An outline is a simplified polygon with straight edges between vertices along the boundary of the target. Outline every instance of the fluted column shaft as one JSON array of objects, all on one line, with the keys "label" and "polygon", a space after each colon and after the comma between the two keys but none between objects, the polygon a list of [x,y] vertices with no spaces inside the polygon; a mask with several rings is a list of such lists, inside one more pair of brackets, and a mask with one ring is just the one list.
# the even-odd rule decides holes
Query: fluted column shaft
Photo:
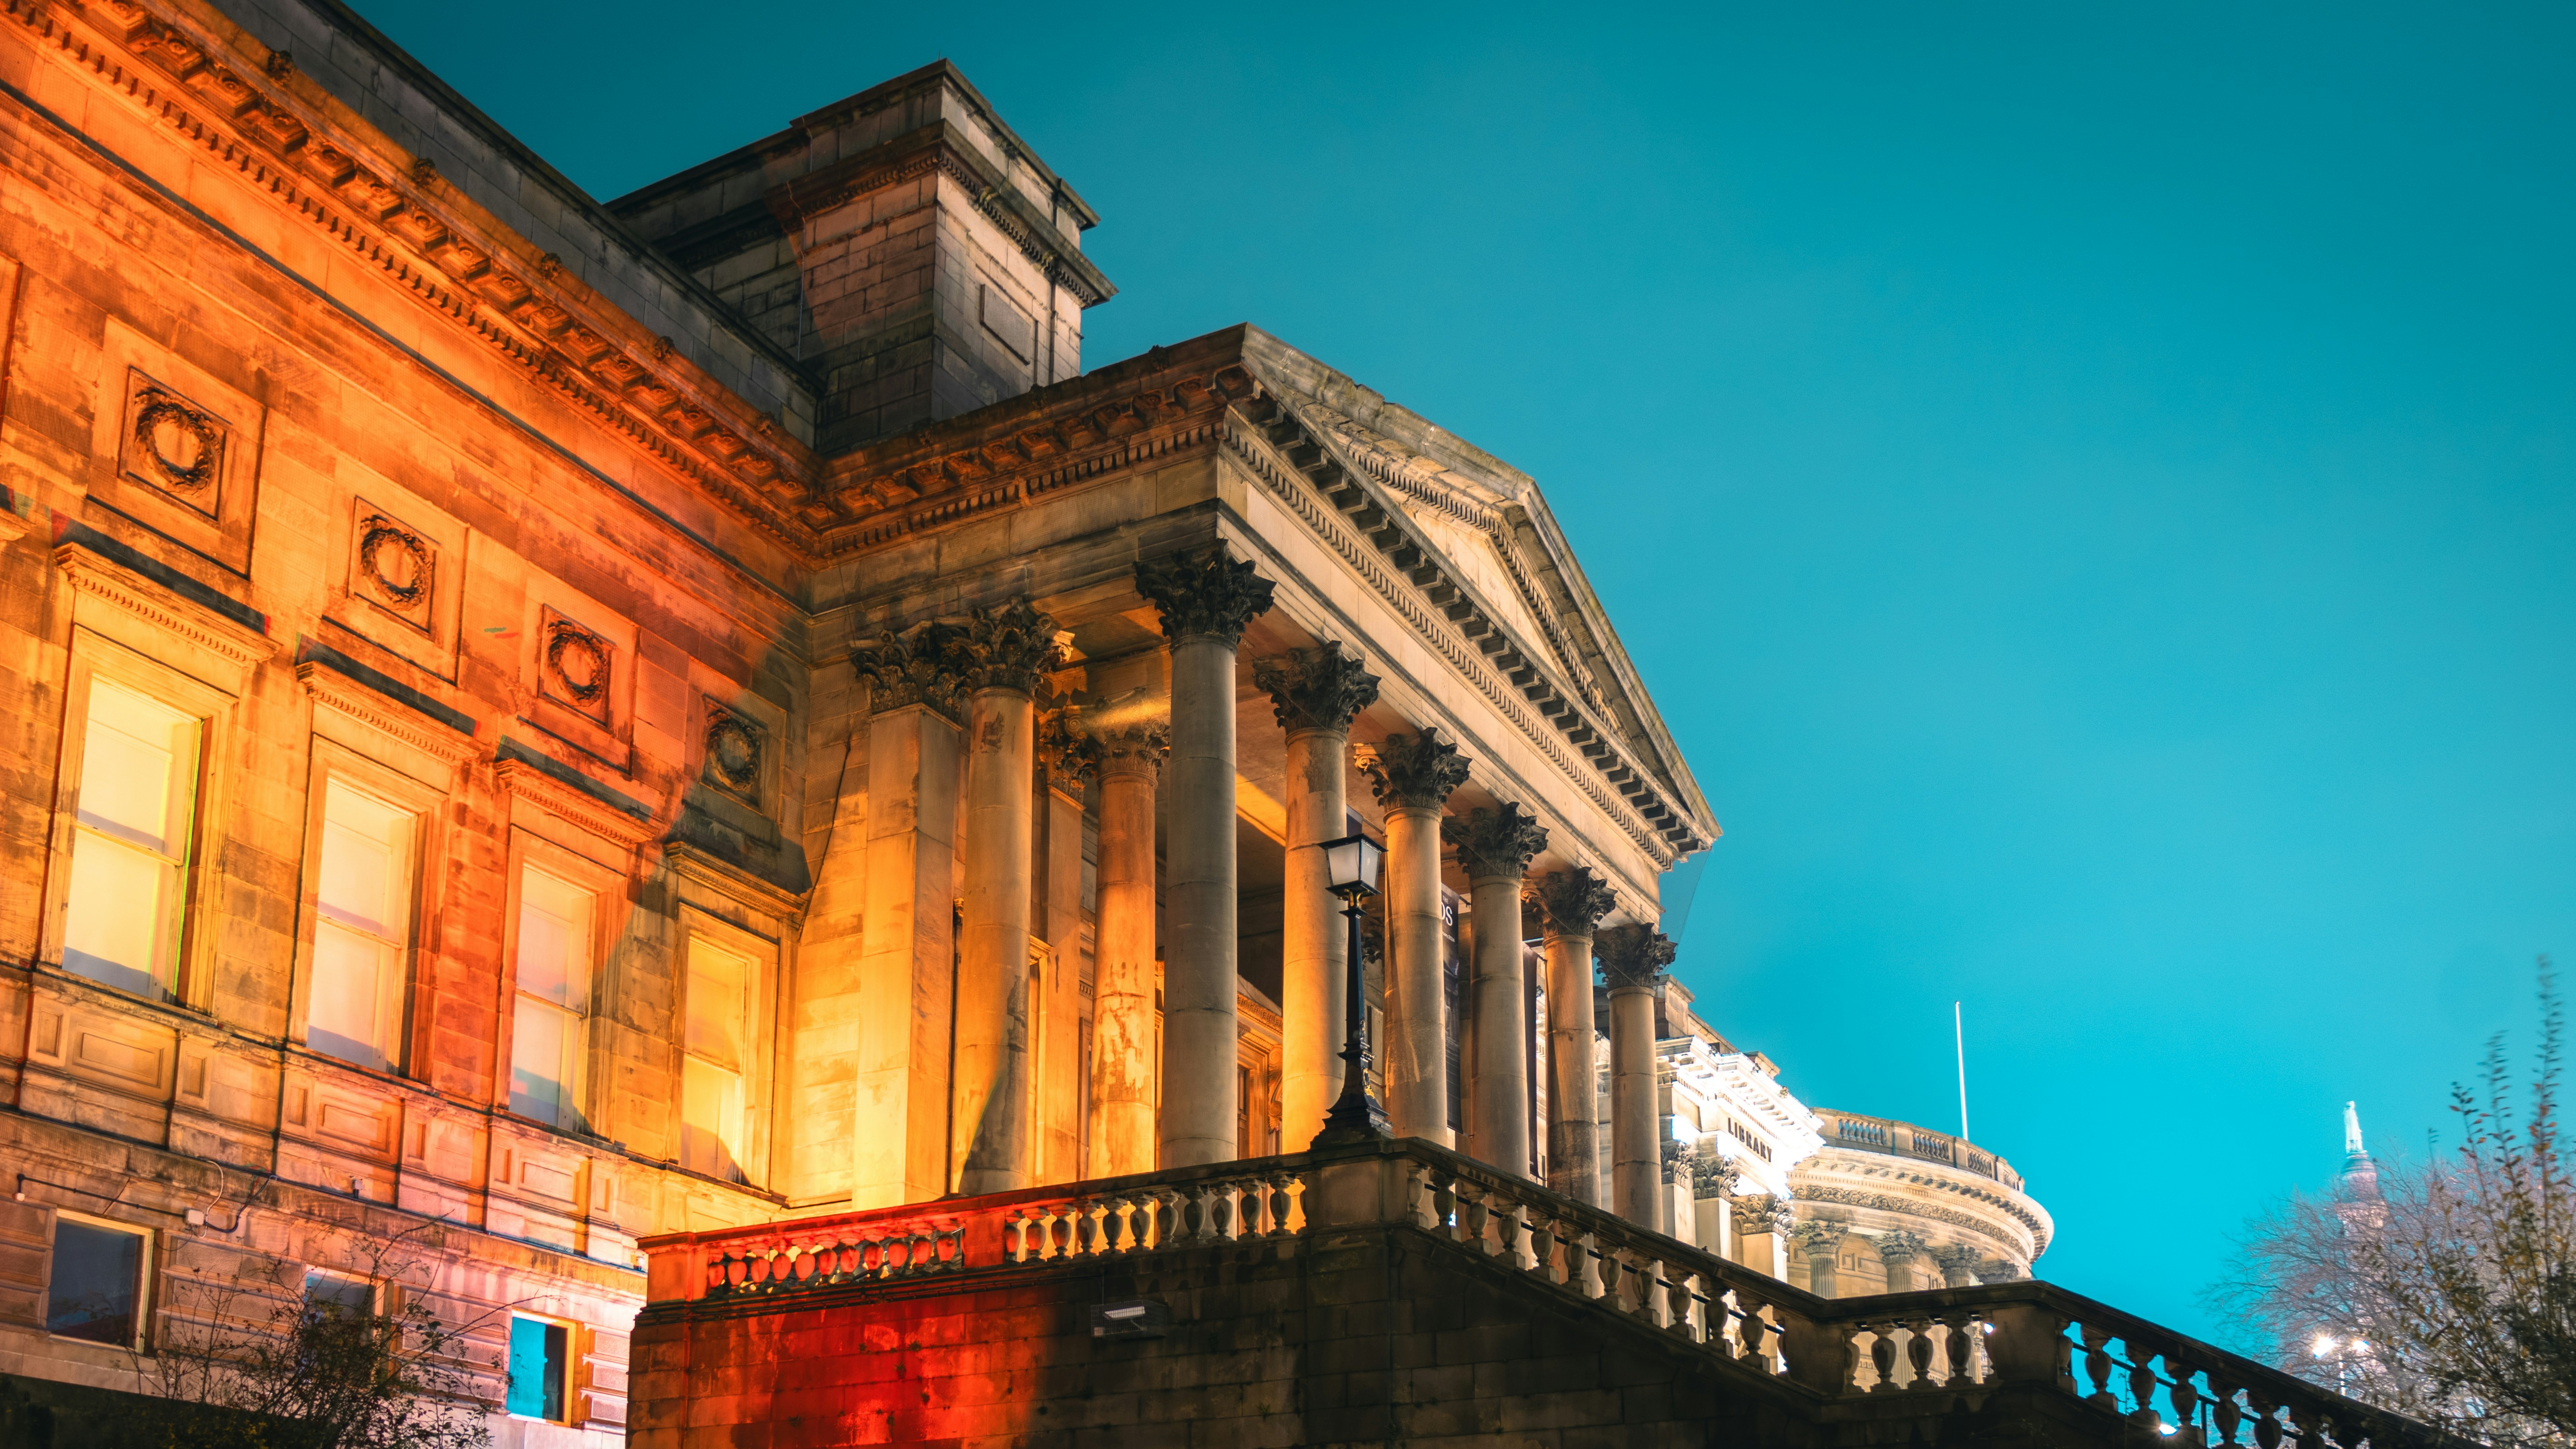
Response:
[{"label": "fluted column shaft", "polygon": [[1642,1227],[1660,1232],[1662,1187],[1657,1108],[1653,987],[1645,983],[1615,985],[1609,993],[1612,1055],[1613,1211]]},{"label": "fluted column shaft", "polygon": [[953,1141],[958,1190],[969,1194],[1008,1191],[1029,1185],[1027,992],[1033,832],[1034,712],[1030,694],[1002,687],[976,690],[970,701],[955,1041]]},{"label": "fluted column shaft", "polygon": [[1347,773],[1348,737],[1352,717],[1376,698],[1378,681],[1332,642],[1254,664],[1255,682],[1270,694],[1286,745],[1286,845],[1283,902],[1283,973],[1282,1143],[1296,1148],[1313,1141],[1341,1089],[1347,1013],[1347,931],[1320,844],[1348,833]]},{"label": "fluted column shaft", "polygon": [[1580,868],[1547,876],[1538,886],[1537,899],[1544,914],[1543,928],[1549,1014],[1550,1109],[1548,1166],[1552,1188],[1595,1208],[1607,1206],[1600,1170],[1596,1093],[1593,933],[1598,920],[1613,904],[1609,889],[1589,870]]},{"label": "fluted column shaft", "polygon": [[1094,990],[1094,1024],[1089,1166],[1093,1178],[1154,1172],[1159,1160],[1154,1009],[1156,930],[1155,910],[1156,782],[1164,746],[1161,732],[1138,730],[1104,736],[1099,766],[1100,788]]},{"label": "fluted column shaft", "polygon": [[1163,1166],[1179,1168],[1238,1157],[1237,1039],[1236,656],[1244,624],[1270,606],[1271,585],[1256,578],[1250,563],[1236,563],[1219,552],[1210,557],[1139,565],[1138,588],[1161,610],[1172,669],[1170,797],[1165,813],[1170,835],[1164,1002],[1164,1086],[1160,1130]]}]

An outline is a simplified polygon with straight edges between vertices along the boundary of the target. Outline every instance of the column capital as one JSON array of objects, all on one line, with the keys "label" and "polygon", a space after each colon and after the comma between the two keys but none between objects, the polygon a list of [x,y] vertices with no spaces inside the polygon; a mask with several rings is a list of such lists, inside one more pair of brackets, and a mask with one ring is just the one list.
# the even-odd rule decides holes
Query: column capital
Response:
[{"label": "column capital", "polygon": [[1664,975],[1664,968],[1674,961],[1678,948],[1657,929],[1637,923],[1600,930],[1595,937],[1595,954],[1607,983],[1614,989],[1625,987],[1650,987]]},{"label": "column capital", "polygon": [[928,622],[907,633],[885,632],[874,642],[855,645],[850,653],[857,676],[871,686],[871,712],[879,713],[914,705],[926,706],[955,724],[961,715],[963,677],[957,655],[958,638],[963,631],[952,625]]},{"label": "column capital", "polygon": [[1003,689],[1034,695],[1040,677],[1054,668],[1060,656],[1055,620],[1020,598],[992,608],[978,607],[971,611],[968,623],[957,633],[953,647],[966,690]]},{"label": "column capital", "polygon": [[1135,571],[1136,587],[1159,610],[1166,639],[1175,644],[1194,638],[1209,639],[1236,648],[1247,623],[1272,607],[1274,584],[1259,577],[1251,561],[1235,561],[1221,545],[1201,553],[1138,561]]},{"label": "column capital", "polygon": [[1440,810],[1452,792],[1466,780],[1471,761],[1460,754],[1456,745],[1439,738],[1437,728],[1427,728],[1415,736],[1393,735],[1376,747],[1363,766],[1371,781],[1376,800],[1384,807]]},{"label": "column capital", "polygon": [[1543,913],[1545,929],[1553,935],[1592,938],[1601,917],[1616,906],[1616,896],[1607,883],[1588,867],[1577,867],[1540,876],[1532,892]]},{"label": "column capital", "polygon": [[1738,1232],[1757,1235],[1781,1232],[1790,1225],[1792,1210],[1790,1204],[1774,1195],[1760,1194],[1730,1198],[1731,1214]]},{"label": "column capital", "polygon": [[1356,714],[1377,699],[1380,680],[1365,669],[1363,660],[1346,655],[1338,642],[1327,641],[1315,648],[1293,649],[1278,658],[1254,661],[1253,681],[1271,696],[1278,725],[1292,734],[1305,731],[1346,732]]},{"label": "column capital", "polygon": [[1678,1182],[1695,1182],[1697,1150],[1693,1144],[1668,1136],[1661,1141],[1661,1172],[1663,1182],[1669,1185]]},{"label": "column capital", "polygon": [[1730,1159],[1714,1151],[1699,1153],[1692,1162],[1692,1180],[1694,1199],[1724,1198],[1732,1199],[1741,1177],[1741,1171]]},{"label": "column capital", "polygon": [[1529,862],[1547,843],[1549,832],[1517,804],[1506,802],[1495,808],[1479,808],[1442,820],[1442,838],[1457,849],[1462,867],[1471,879],[1506,878],[1517,881],[1525,874]]},{"label": "column capital", "polygon": [[1965,1245],[1941,1245],[1927,1249],[1928,1255],[1948,1273],[1969,1273],[1975,1271],[1981,1257],[1979,1250]]},{"label": "column capital", "polygon": [[1813,1258],[1819,1256],[1830,1257],[1850,1231],[1847,1224],[1820,1220],[1811,1220],[1798,1223],[1789,1231],[1792,1240]]},{"label": "column capital", "polygon": [[1095,729],[1088,736],[1095,751],[1092,757],[1101,776],[1153,776],[1169,756],[1170,728],[1163,723],[1135,723]]},{"label": "column capital", "polygon": [[1078,711],[1068,707],[1049,711],[1042,715],[1037,734],[1037,754],[1051,784],[1079,793],[1084,781],[1097,776],[1102,748],[1097,740],[1077,729]]},{"label": "column capital", "polygon": [[1909,1261],[1928,1252],[1928,1245],[1920,1236],[1902,1229],[1894,1229],[1879,1234],[1875,1245],[1883,1260],[1892,1265]]}]

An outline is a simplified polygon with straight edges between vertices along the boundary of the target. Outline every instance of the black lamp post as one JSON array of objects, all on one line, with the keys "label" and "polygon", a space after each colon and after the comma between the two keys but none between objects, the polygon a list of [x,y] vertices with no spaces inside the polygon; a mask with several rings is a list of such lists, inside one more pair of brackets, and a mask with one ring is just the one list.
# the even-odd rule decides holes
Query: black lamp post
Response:
[{"label": "black lamp post", "polygon": [[1389,1138],[1390,1133],[1385,1113],[1366,1085],[1371,1058],[1362,989],[1361,902],[1374,894],[1383,849],[1362,835],[1356,834],[1317,845],[1326,857],[1328,888],[1345,902],[1343,912],[1348,924],[1346,1045],[1340,1055],[1345,1064],[1345,1084],[1310,1147],[1316,1148]]}]

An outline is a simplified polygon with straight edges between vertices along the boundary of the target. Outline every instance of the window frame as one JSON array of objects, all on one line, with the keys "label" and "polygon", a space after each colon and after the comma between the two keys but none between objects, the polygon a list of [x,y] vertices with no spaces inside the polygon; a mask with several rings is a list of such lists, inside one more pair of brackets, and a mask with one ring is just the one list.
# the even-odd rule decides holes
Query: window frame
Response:
[{"label": "window frame", "polygon": [[[119,1352],[149,1353],[152,1340],[151,1329],[156,1297],[154,1290],[158,1260],[158,1233],[150,1228],[69,1209],[55,1208],[47,1228],[46,1271],[43,1304],[45,1315],[44,1332],[50,1341],[77,1343]],[[59,1243],[58,1228],[64,1220],[140,1239],[134,1292],[133,1331],[128,1341],[113,1343],[60,1332],[51,1327],[51,1301]]]},{"label": "window frame", "polygon": [[[288,1037],[300,1050],[351,1069],[407,1078],[420,1055],[419,1037],[426,1025],[421,999],[428,974],[420,968],[429,951],[430,904],[439,900],[444,876],[446,787],[427,783],[319,733],[310,736],[295,953],[289,998]],[[312,1047],[308,1037],[320,924],[319,893],[328,788],[333,779],[345,780],[353,790],[410,816],[411,840],[406,942],[398,952],[400,980],[393,991],[389,1022],[380,1024],[387,1061],[382,1067],[370,1067]]]},{"label": "window frame", "polygon": [[[504,1009],[496,1013],[494,1107],[512,1118],[550,1131],[595,1133],[602,1113],[592,1090],[592,1034],[602,1014],[608,979],[608,949],[614,905],[626,901],[630,875],[521,827],[512,827],[507,851],[499,999]],[[586,1003],[568,1048],[571,1079],[561,1084],[570,1121],[550,1123],[517,1112],[511,1105],[511,1082],[515,1067],[520,922],[525,875],[532,868],[591,895]]]},{"label": "window frame", "polygon": [[734,1159],[743,1172],[741,1181],[732,1185],[758,1189],[772,1176],[770,1157],[776,993],[780,959],[780,944],[691,904],[682,903],[674,968],[673,1009],[668,1038],[674,1101],[682,1103],[682,1115],[674,1120],[670,1146],[673,1163],[684,1162],[681,1134],[684,1124],[683,1084],[687,1061],[694,1055],[687,1047],[689,955],[694,943],[702,938],[721,952],[744,959],[748,968],[744,989],[741,1079],[741,1149]]},{"label": "window frame", "polygon": [[[506,1311],[510,1331],[504,1337],[502,1416],[519,1422],[578,1427],[588,1422],[588,1387],[584,1370],[588,1349],[586,1324],[574,1319],[512,1307]],[[508,1407],[513,1386],[509,1369],[509,1338],[515,1334],[515,1325],[522,1320],[562,1329],[565,1335],[561,1392],[564,1417],[558,1419],[520,1413]]]},{"label": "window frame", "polygon": [[217,766],[228,754],[239,696],[155,659],[84,624],[74,624],[61,730],[58,740],[56,787],[43,898],[38,960],[42,966],[128,999],[145,999],[66,967],[64,957],[69,931],[71,858],[81,828],[77,816],[94,685],[102,678],[199,720],[195,783],[185,857],[179,871],[180,893],[166,999],[152,1003],[207,1011],[211,995],[212,916],[218,893],[207,888],[217,821],[228,818],[229,773]]}]

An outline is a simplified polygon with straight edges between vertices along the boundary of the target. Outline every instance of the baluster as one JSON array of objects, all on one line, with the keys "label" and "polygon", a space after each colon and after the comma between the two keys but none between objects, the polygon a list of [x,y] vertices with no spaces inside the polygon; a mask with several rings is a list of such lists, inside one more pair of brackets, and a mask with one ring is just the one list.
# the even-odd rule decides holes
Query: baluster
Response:
[{"label": "baluster", "polygon": [[1295,1193],[1296,1180],[1292,1174],[1282,1173],[1271,1179],[1272,1193],[1272,1236],[1283,1237],[1292,1235],[1292,1213],[1295,1207]]},{"label": "baluster", "polygon": [[1932,1363],[1936,1352],[1932,1334],[1933,1322],[1926,1316],[1907,1321],[1909,1340],[1906,1346],[1906,1354],[1911,1373],[1907,1386],[1908,1390],[1925,1390],[1932,1386]]},{"label": "baluster", "polygon": [[1210,1186],[1207,1199],[1210,1211],[1208,1238],[1217,1241],[1231,1241],[1238,1235],[1239,1217],[1236,1193],[1231,1184],[1217,1183]]},{"label": "baluster", "polygon": [[2112,1360],[2107,1347],[2109,1340],[2109,1330],[2088,1322],[2080,1326],[2081,1338],[2086,1351],[2085,1366],[2091,1391],[2085,1395],[2086,1401],[2117,1413],[2117,1401],[2111,1387]]},{"label": "baluster", "polygon": [[1691,1282],[1693,1275],[1676,1264],[1668,1263],[1663,1266],[1667,1275],[1665,1308],[1669,1318],[1667,1331],[1687,1339],[1695,1338],[1692,1318],[1693,1296]]},{"label": "baluster", "polygon": [[2282,1427],[2277,1416],[2279,1406],[2273,1397],[2261,1387],[2248,1386],[2247,1397],[2255,1413],[2254,1436],[2258,1449],[2279,1449],[2282,1438]]},{"label": "baluster", "polygon": [[1436,1234],[1444,1238],[1456,1238],[1455,1227],[1459,1204],[1458,1181],[1447,1172],[1438,1172],[1432,1178],[1431,1205],[1433,1220],[1429,1227]]},{"label": "baluster", "polygon": [[1765,1373],[1772,1372],[1775,1354],[1770,1332],[1773,1327],[1762,1315],[1768,1306],[1757,1299],[1745,1298],[1739,1293],[1740,1316],[1736,1321],[1742,1348],[1739,1361],[1758,1363]]},{"label": "baluster", "polygon": [[1639,1252],[1630,1261],[1630,1273],[1636,1285],[1636,1303],[1630,1312],[1649,1326],[1659,1326],[1658,1291],[1661,1281],[1661,1263]]},{"label": "baluster", "polygon": [[1964,1387],[1974,1382],[1974,1320],[1972,1315],[1960,1314],[1947,1322],[1946,1353],[1943,1381],[1944,1388]]},{"label": "baluster", "polygon": [[2217,1436],[2216,1443],[2229,1449],[2237,1443],[2237,1431],[2242,1417],[2236,1401],[2238,1386],[2212,1375],[2210,1382],[2211,1395],[2214,1401],[2212,1420]]},{"label": "baluster", "polygon": [[2198,1449],[2203,1440],[2198,1426],[2199,1397],[2192,1381],[2197,1370],[2186,1363],[2179,1362],[2168,1352],[2161,1356],[2165,1370],[2170,1377],[2166,1390],[2175,1432],[2171,1437],[2179,1449]]},{"label": "baluster", "polygon": [[1490,1251],[1512,1267],[1523,1267],[1522,1245],[1527,1209],[1515,1199],[1504,1199],[1500,1207],[1492,1212],[1496,1243]]},{"label": "baluster", "polygon": [[1626,1263],[1619,1250],[1611,1243],[1595,1234],[1594,1240],[1596,1247],[1595,1262],[1600,1290],[1596,1297],[1606,1306],[1616,1311],[1621,1308],[1624,1289],[1621,1280]]},{"label": "baluster", "polygon": [[1455,1237],[1480,1255],[1486,1251],[1488,1213],[1485,1190],[1481,1184],[1463,1180],[1455,1184],[1454,1192],[1458,1202]]},{"label": "baluster", "polygon": [[1897,1348],[1893,1335],[1896,1325],[1891,1322],[1885,1325],[1869,1325],[1873,1338],[1869,1352],[1871,1364],[1877,1376],[1876,1392],[1893,1393],[1899,1389],[1896,1372]]},{"label": "baluster", "polygon": [[2161,1382],[2153,1369],[2154,1354],[2134,1338],[2124,1334],[2121,1341],[2128,1360],[2128,1386],[2133,1403],[2128,1417],[2151,1425],[2158,1417],[2153,1400]]},{"label": "baluster", "polygon": [[1566,1240],[1567,1282],[1579,1295],[1587,1299],[1601,1299],[1608,1291],[1602,1269],[1602,1240],[1598,1233],[1578,1226],[1575,1236]]},{"label": "baluster", "polygon": [[2294,1402],[2286,1406],[2289,1416],[2297,1431],[2299,1449],[2324,1449],[2326,1440],[2318,1406],[2307,1402]]}]

